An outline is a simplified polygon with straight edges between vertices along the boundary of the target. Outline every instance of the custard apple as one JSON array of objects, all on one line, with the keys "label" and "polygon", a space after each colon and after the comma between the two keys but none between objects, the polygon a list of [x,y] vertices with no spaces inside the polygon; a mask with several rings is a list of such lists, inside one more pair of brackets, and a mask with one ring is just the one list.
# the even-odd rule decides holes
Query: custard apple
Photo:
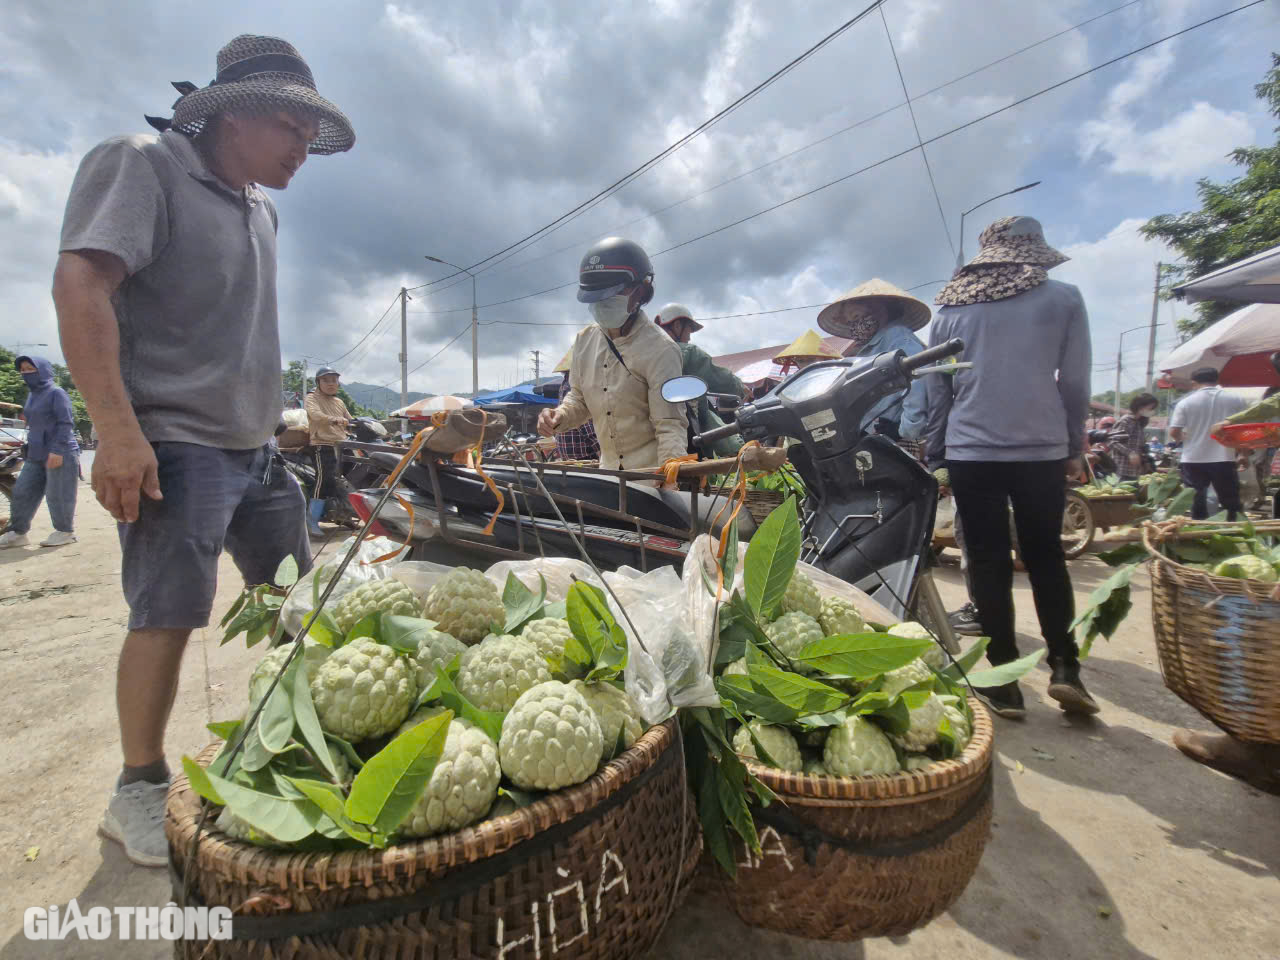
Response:
[{"label": "custard apple", "polygon": [[321,665],[311,682],[311,693],[321,726],[330,733],[353,742],[388,734],[397,728],[407,716],[418,694],[414,668],[391,648],[367,638],[357,638],[334,651]]},{"label": "custard apple", "polygon": [[[822,629],[814,618],[803,612],[789,612],[765,627],[765,633],[784,656],[793,661],[807,645],[823,639]],[[816,668],[795,660],[795,669],[804,672],[816,672]]]},{"label": "custard apple", "polygon": [[448,634],[437,630],[424,631],[419,640],[418,648],[412,658],[416,671],[416,680],[420,692],[425,691],[434,683],[437,671],[445,668],[460,654],[468,649],[465,645]]},{"label": "custard apple", "polygon": [[757,754],[751,734],[753,732],[773,761],[782,769],[799,773],[803,767],[803,758],[795,737],[783,726],[766,724],[758,720],[751,720],[749,724],[751,732],[745,727],[740,728],[735,734],[732,741],[734,751],[741,756],[765,763]]},{"label": "custard apple", "polygon": [[503,773],[518,787],[525,789],[556,790],[582,782],[591,776],[600,764],[604,748],[603,735],[595,713],[581,694],[565,683],[552,680],[537,684],[520,695],[503,721],[498,748]]},{"label": "custard apple", "polygon": [[722,672],[722,676],[740,675],[745,676],[749,674],[749,669],[745,657],[732,661],[726,665]]},{"label": "custard apple", "polygon": [[[269,689],[272,682],[280,671],[293,649],[293,643],[287,643],[268,652],[255,668],[249,680],[249,704],[251,708],[256,706]],[[303,640],[304,646],[302,654],[309,678],[314,678],[319,667],[330,654],[331,649],[308,637]]]},{"label": "custard apple", "polygon": [[241,842],[254,844],[258,846],[276,848],[285,847],[281,843],[268,835],[262,833],[254,828],[246,821],[232,813],[230,807],[224,807],[214,821],[214,826],[230,838]]},{"label": "custard apple", "polygon": [[909,711],[910,727],[905,734],[891,734],[891,740],[907,752],[922,752],[939,741],[938,728],[945,714],[943,701],[935,694],[930,694],[921,705]]},{"label": "custard apple", "polygon": [[821,616],[823,600],[816,586],[808,576],[796,570],[781,599],[781,609],[783,613],[801,612],[816,620]]},{"label": "custard apple", "polygon": [[521,637],[535,646],[545,661],[563,656],[567,642],[573,636],[567,620],[554,618],[545,618],[530,622],[521,633]]},{"label": "custard apple", "polygon": [[623,730],[624,744],[628,749],[644,731],[646,726],[635,702],[625,691],[607,682],[600,682],[588,684],[580,680],[573,680],[569,685],[581,694],[595,713],[599,722],[607,751],[613,747],[617,741],[619,730]]},{"label": "custard apple", "polygon": [[923,769],[933,764],[935,760],[926,754],[913,753],[905,755],[902,767],[903,771],[910,772]]},{"label": "custard apple", "polygon": [[820,758],[813,757],[809,757],[804,760],[802,772],[808,775],[829,775],[827,770]]},{"label": "custard apple", "polygon": [[891,697],[895,697],[902,692],[918,684],[933,678],[933,674],[926,662],[922,658],[917,658],[904,666],[884,674],[881,689]]},{"label": "custard apple", "polygon": [[545,661],[532,643],[513,635],[490,635],[480,643],[466,649],[462,656],[456,682],[459,692],[478,708],[485,711],[504,712],[511,709],[519,696],[535,685],[551,679],[551,674]]},{"label": "custard apple", "polygon": [[504,606],[496,585],[477,570],[459,567],[447,574],[430,589],[425,605],[424,616],[437,622],[438,629],[448,633],[468,645],[479,643],[490,633],[494,626],[505,623],[506,615]]},{"label": "custard apple", "polygon": [[930,647],[921,655],[921,659],[933,669],[940,671],[947,666],[948,659],[942,648],[935,640],[927,628],[917,622],[908,621],[896,624],[888,628],[887,632],[892,635],[910,639],[926,639],[930,641]]},{"label": "custard apple", "polygon": [[829,726],[823,728],[811,729],[797,735],[798,742],[804,747],[814,749],[821,751],[825,744],[826,739],[830,730]]},{"label": "custard apple", "polygon": [[944,708],[944,713],[949,721],[956,740],[956,754],[962,752],[972,738],[972,730],[968,718],[955,705],[947,704]]},{"label": "custard apple", "polygon": [[823,632],[824,636],[836,636],[867,632],[869,628],[865,621],[851,602],[839,597],[825,597],[822,602],[818,620]]},{"label": "custard apple", "polygon": [[[424,837],[460,829],[485,817],[495,800],[502,773],[495,743],[482,730],[464,719],[455,716],[450,722],[443,751],[422,794],[400,826],[400,831],[407,836]],[[403,733],[440,712],[439,708],[428,708],[415,713],[399,730]]]},{"label": "custard apple", "polygon": [[1218,576],[1246,579],[1251,579],[1271,583],[1277,582],[1278,576],[1274,567],[1264,559],[1251,555],[1242,555],[1225,560],[1217,564],[1212,573]]},{"label": "custard apple", "polygon": [[876,774],[891,774],[899,771],[899,763],[893,745],[883,731],[871,721],[859,716],[848,717],[840,726],[835,727],[829,735],[824,749],[823,762],[829,773],[838,776],[855,777]]},{"label": "custard apple", "polygon": [[383,579],[362,584],[343,597],[333,608],[333,618],[340,631],[345,635],[362,619],[372,613],[382,613],[414,617],[421,616],[421,606],[415,593],[410,587],[394,579]]}]

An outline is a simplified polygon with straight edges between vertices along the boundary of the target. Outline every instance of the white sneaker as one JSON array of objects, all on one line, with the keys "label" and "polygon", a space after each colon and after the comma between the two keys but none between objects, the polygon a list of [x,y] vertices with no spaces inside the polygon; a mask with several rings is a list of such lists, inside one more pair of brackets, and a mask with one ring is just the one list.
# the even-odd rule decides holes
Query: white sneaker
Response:
[{"label": "white sneaker", "polygon": [[13,531],[9,531],[0,536],[0,549],[23,546],[29,542],[26,534],[19,534]]},{"label": "white sneaker", "polygon": [[169,786],[168,782],[159,784],[139,781],[116,787],[99,828],[100,834],[121,844],[129,860],[140,866],[163,867],[168,864],[168,847],[163,828],[166,799]]},{"label": "white sneaker", "polygon": [[40,547],[51,547],[65,545],[77,542],[77,537],[71,532],[67,532],[55,530],[50,535],[40,542]]}]

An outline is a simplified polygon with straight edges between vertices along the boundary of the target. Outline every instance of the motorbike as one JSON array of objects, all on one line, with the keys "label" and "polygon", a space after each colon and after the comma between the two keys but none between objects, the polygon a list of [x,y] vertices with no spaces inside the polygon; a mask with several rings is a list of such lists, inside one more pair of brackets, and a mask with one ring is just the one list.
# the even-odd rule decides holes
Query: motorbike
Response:
[{"label": "motorbike", "polygon": [[[384,442],[390,434],[377,418],[363,416],[354,418],[348,428],[349,444],[344,442],[340,476],[334,479],[338,492],[327,499],[323,521],[353,528],[359,524],[359,517],[351,507],[349,496],[352,491],[374,486],[389,471],[380,463],[376,463],[369,458],[363,445]],[[293,474],[308,493],[314,490],[316,481],[314,455],[315,447],[308,446],[295,449],[277,450],[278,454],[286,469]]]},{"label": "motorbike", "polygon": [[[787,453],[808,490],[801,506],[802,559],[858,587],[902,619],[919,619],[951,645],[955,645],[944,609],[928,569],[938,485],[931,473],[897,444],[864,428],[863,417],[883,397],[908,388],[913,377],[957,368],[931,365],[963,350],[963,341],[954,340],[910,357],[899,350],[872,357],[822,361],[794,373],[761,398],[738,408],[736,421],[693,438],[701,448],[738,432],[746,441],[778,437],[795,438]],[[515,460],[484,465],[484,475],[504,493],[504,509],[494,516],[494,493],[477,471],[454,465],[411,463],[404,468],[399,494],[405,505],[392,498],[374,520],[375,532],[410,542],[412,557],[454,565],[486,566],[498,554],[579,556],[570,529],[600,569],[682,563],[692,532],[716,531],[715,520],[726,499],[624,481],[638,474],[616,476],[549,464],[525,465]],[[664,399],[677,403],[696,401],[707,389],[697,377],[677,377],[663,385]],[[369,520],[382,490],[355,491],[349,499],[362,520]],[[739,541],[749,541],[756,526],[745,510],[739,518]],[[393,469],[400,457],[387,452],[372,452],[370,457]]]}]

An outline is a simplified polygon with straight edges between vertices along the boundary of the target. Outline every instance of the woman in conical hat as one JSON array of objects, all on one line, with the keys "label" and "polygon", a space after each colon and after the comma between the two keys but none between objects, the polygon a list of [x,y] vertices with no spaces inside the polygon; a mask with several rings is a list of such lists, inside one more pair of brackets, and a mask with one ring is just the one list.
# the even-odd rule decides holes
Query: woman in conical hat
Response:
[{"label": "woman in conical hat", "polygon": [[800,369],[812,363],[824,360],[839,359],[840,354],[825,343],[815,331],[807,330],[785,349],[771,359],[782,368],[784,373],[790,373],[793,369]]},{"label": "woman in conical hat", "polygon": [[[860,284],[823,309],[818,316],[818,324],[825,332],[851,340],[843,356],[872,356],[899,349],[911,356],[925,348],[914,332],[928,324],[932,313],[926,304],[893,284],[877,278]],[[909,390],[885,398],[871,408],[864,420],[864,426],[895,440],[918,441],[923,434],[926,420],[927,400],[923,381],[917,380]]]}]

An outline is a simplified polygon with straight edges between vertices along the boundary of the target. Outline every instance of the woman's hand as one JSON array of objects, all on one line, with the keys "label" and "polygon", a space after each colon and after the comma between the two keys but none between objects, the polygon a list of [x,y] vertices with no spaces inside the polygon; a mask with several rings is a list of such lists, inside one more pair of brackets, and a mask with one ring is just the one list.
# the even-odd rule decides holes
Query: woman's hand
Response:
[{"label": "woman's hand", "polygon": [[46,469],[57,469],[61,467],[64,459],[62,455],[54,453],[48,453],[45,463]]}]

